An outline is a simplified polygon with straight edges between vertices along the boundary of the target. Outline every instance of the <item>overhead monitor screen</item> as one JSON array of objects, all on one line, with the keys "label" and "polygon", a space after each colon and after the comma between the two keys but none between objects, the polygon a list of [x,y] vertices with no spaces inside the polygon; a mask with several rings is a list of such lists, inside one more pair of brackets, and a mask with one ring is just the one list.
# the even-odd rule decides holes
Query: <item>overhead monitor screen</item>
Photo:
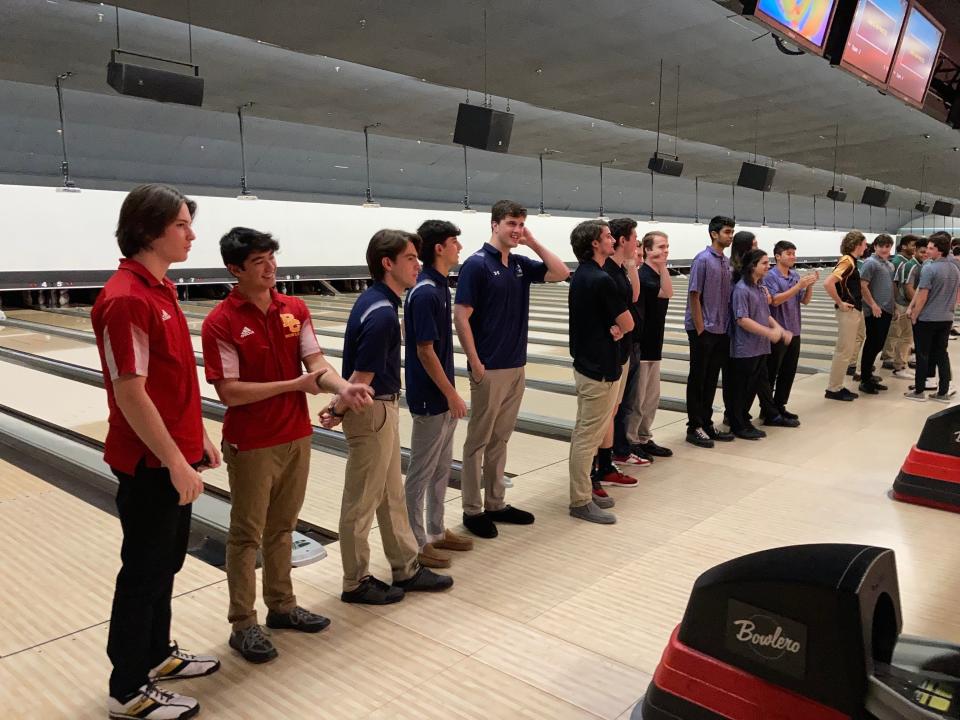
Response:
[{"label": "overhead monitor screen", "polygon": [[770,26],[786,35],[789,39],[821,53],[828,35],[837,0],[758,0],[754,14]]},{"label": "overhead monitor screen", "polygon": [[850,31],[848,35],[840,64],[876,84],[885,85],[907,12],[908,0],[859,0]]},{"label": "overhead monitor screen", "polygon": [[894,59],[888,83],[889,87],[895,94],[916,105],[922,106],[939,53],[944,33],[942,29],[917,6],[913,6],[910,11],[901,42]]}]

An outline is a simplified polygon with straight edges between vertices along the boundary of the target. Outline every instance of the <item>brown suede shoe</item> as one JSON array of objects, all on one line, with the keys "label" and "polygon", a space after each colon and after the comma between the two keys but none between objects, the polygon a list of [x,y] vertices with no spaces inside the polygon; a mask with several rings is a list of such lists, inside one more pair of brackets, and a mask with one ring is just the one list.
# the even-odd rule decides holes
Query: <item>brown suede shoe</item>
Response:
[{"label": "brown suede shoe", "polygon": [[432,568],[447,568],[451,566],[451,559],[449,555],[435,548],[433,544],[427,543],[418,555],[418,560],[421,566]]},{"label": "brown suede shoe", "polygon": [[441,540],[432,543],[433,547],[441,550],[462,551],[472,550],[474,546],[474,542],[471,538],[455,533],[449,529],[445,529],[444,536]]}]

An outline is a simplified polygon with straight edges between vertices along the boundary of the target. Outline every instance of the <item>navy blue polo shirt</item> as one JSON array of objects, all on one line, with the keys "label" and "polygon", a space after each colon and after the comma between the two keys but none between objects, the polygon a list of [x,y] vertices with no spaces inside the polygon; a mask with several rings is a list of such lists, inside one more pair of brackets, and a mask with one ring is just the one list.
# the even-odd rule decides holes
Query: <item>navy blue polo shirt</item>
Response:
[{"label": "navy blue polo shirt", "polygon": [[400,352],[401,337],[398,313],[400,299],[384,282],[376,282],[357,299],[349,315],[345,335],[342,364],[343,378],[349,378],[354,371],[375,373],[372,384],[376,396],[398,393],[401,387],[400,372],[401,363]]},{"label": "navy blue polo shirt", "polygon": [[425,370],[417,353],[417,344],[430,341],[450,383],[454,385],[454,370],[451,313],[451,296],[448,279],[432,267],[424,267],[415,286],[407,292],[404,307],[404,330],[406,353],[405,376],[406,400],[410,413],[418,415],[436,415],[446,412],[449,408],[446,398]]},{"label": "navy blue polo shirt", "polygon": [[507,266],[503,265],[501,252],[486,242],[482,249],[467,258],[460,268],[455,303],[474,308],[469,320],[479,358],[487,369],[504,369],[521,367],[526,365],[530,283],[544,283],[547,269],[543,262],[510,253]]}]

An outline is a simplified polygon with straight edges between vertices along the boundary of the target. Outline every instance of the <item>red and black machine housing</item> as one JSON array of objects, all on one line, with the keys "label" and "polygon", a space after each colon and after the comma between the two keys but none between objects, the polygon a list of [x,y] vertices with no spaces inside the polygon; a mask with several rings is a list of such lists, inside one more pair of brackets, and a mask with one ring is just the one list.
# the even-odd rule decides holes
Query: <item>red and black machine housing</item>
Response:
[{"label": "red and black machine housing", "polygon": [[960,406],[948,408],[929,417],[918,441],[911,449],[893,485],[893,497],[901,501],[934,507],[960,513]]},{"label": "red and black machine housing", "polygon": [[[675,629],[646,694],[633,713],[633,720],[814,720],[928,718],[960,717],[952,693],[960,692],[960,679],[954,676],[960,665],[960,652],[952,645],[900,638],[902,622],[895,560],[893,550],[863,545],[827,544],[783,547],[736,558],[707,571],[696,581],[681,624]],[[931,675],[931,658],[938,670]]]}]

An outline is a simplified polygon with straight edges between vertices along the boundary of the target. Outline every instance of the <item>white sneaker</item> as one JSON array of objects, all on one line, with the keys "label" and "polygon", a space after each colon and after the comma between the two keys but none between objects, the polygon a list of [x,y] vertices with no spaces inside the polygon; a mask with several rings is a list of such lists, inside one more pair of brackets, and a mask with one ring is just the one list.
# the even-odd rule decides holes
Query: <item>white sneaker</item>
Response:
[{"label": "white sneaker", "polygon": [[936,401],[945,403],[949,403],[956,394],[956,390],[950,389],[945,393],[930,393],[928,396],[929,399]]},{"label": "white sneaker", "polygon": [[150,681],[159,681],[192,678],[206,676],[216,672],[220,667],[220,662],[216,657],[194,655],[181,651],[175,642],[169,657],[149,672],[148,677]]},{"label": "white sneaker", "polygon": [[133,719],[146,720],[182,720],[196,716],[200,709],[197,699],[160,690],[153,683],[148,683],[140,688],[137,694],[126,703],[121,703],[113,697],[108,698],[108,717],[119,720]]},{"label": "white sneaker", "polygon": [[914,377],[913,371],[907,368],[895,370],[891,373],[892,377],[900,379],[910,379]]}]

